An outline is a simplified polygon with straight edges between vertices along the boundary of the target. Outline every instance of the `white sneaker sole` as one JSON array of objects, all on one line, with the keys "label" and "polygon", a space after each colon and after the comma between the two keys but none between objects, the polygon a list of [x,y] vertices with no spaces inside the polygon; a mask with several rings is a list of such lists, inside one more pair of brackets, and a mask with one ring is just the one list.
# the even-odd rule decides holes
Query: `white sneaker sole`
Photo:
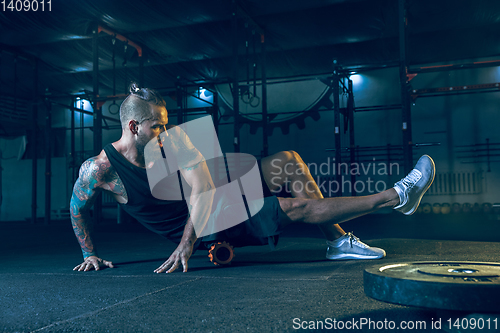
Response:
[{"label": "white sneaker sole", "polygon": [[431,162],[433,167],[432,172],[432,176],[430,182],[428,182],[428,184],[422,192],[418,200],[414,206],[410,211],[403,213],[405,215],[412,215],[417,209],[420,204],[421,200],[425,194],[432,184],[434,180],[435,176],[435,164],[432,158],[429,157],[431,156],[426,155],[428,156]]},{"label": "white sneaker sole", "polygon": [[366,260],[375,259],[380,259],[384,257],[385,256],[371,256],[352,254],[337,254],[339,255],[328,256],[327,254],[326,258],[330,260],[338,260],[357,259],[368,259]]}]

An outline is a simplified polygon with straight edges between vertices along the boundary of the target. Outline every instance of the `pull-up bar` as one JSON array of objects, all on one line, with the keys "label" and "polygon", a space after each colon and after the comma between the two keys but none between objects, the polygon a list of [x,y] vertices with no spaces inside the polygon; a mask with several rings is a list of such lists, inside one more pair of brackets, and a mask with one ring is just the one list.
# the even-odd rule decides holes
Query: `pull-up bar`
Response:
[{"label": "pull-up bar", "polygon": [[137,50],[139,58],[140,57],[142,57],[142,48],[137,44],[131,41],[127,38],[124,36],[120,34],[118,34],[110,30],[99,25],[98,28],[98,33],[103,32],[109,35],[113,36],[119,40],[120,40],[135,48]]}]

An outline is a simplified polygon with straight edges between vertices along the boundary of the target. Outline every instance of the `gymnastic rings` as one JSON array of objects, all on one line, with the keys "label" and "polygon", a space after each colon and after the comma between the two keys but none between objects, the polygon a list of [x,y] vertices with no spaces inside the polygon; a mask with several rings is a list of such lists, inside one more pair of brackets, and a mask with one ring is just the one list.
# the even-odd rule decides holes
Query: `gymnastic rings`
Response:
[{"label": "gymnastic rings", "polygon": [[108,110],[109,114],[114,115],[118,114],[120,109],[119,105],[115,102],[117,101],[115,99],[112,104],[108,107]]},{"label": "gymnastic rings", "polygon": [[254,108],[258,106],[259,106],[260,102],[260,97],[259,97],[251,92],[250,91],[247,86],[247,90],[242,92],[241,94],[241,98],[242,102],[249,105]]}]

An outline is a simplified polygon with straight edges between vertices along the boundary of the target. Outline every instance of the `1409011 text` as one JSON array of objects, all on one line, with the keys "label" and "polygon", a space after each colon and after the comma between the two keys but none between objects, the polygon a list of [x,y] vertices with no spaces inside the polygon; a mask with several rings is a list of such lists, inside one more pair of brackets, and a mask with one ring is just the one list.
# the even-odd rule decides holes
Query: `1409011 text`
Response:
[{"label": "1409011 text", "polygon": [[52,11],[51,0],[4,0],[0,1],[2,12],[43,12],[48,11],[48,12]]}]

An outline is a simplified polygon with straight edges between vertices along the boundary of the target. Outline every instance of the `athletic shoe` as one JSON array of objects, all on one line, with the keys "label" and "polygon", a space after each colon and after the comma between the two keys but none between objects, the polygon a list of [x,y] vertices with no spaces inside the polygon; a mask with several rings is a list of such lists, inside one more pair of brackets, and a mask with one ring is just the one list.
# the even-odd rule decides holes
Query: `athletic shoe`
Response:
[{"label": "athletic shoe", "polygon": [[394,187],[400,198],[400,204],[393,208],[409,216],[415,212],[424,194],[432,184],[435,174],[435,164],[431,157],[427,155],[423,155],[417,162],[413,170],[404,178],[395,184]]},{"label": "athletic shoe", "polygon": [[359,259],[379,259],[385,257],[386,254],[384,250],[379,248],[371,247],[366,244],[362,242],[355,236],[350,232],[334,241],[327,241],[328,248],[327,249],[326,258],[332,260]]}]

